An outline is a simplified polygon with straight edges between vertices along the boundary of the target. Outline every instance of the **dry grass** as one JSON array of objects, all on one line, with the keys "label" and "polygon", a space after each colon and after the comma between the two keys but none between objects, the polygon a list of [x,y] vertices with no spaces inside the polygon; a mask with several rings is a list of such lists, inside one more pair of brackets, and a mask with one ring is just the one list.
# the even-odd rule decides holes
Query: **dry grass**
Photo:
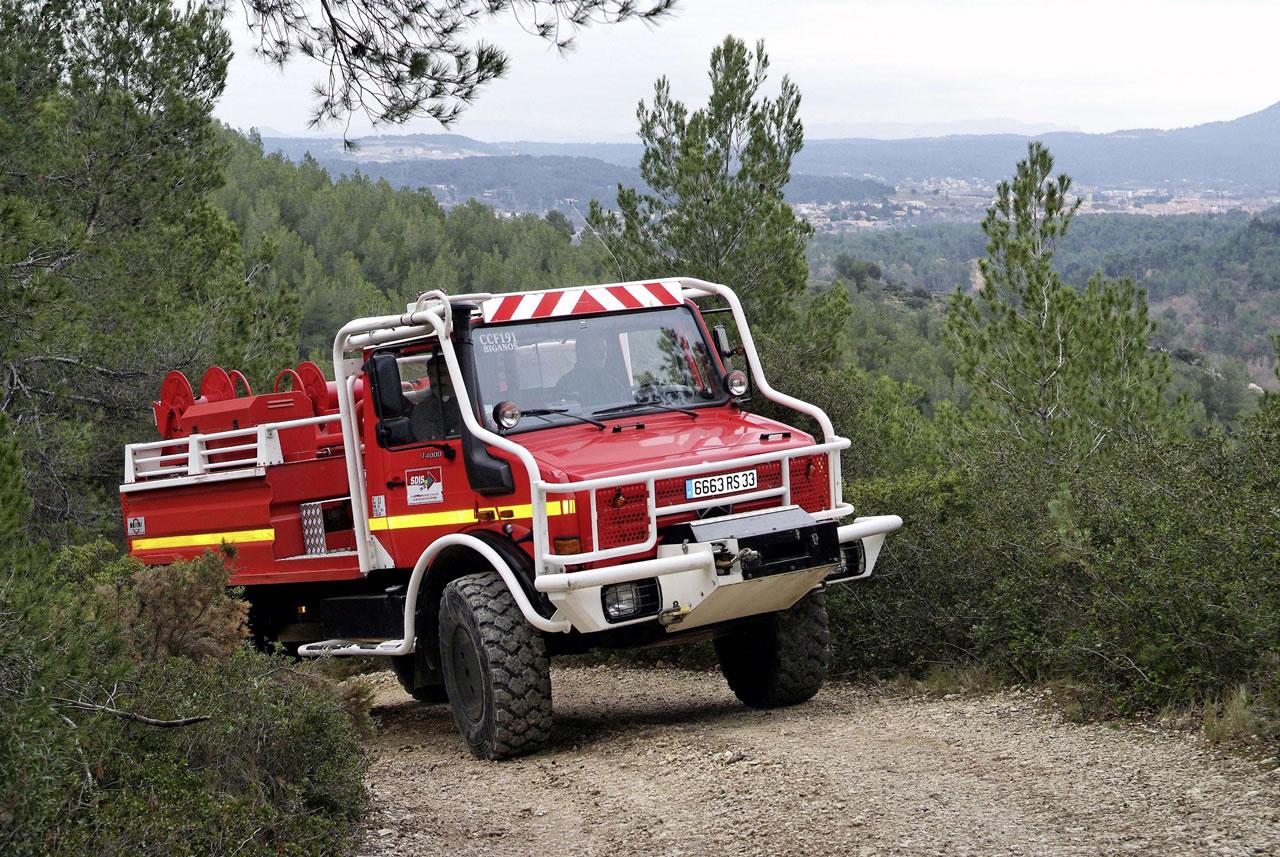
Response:
[{"label": "dry grass", "polygon": [[391,669],[390,659],[384,657],[319,657],[304,660],[302,669],[306,672],[337,682],[341,682],[353,677],[379,673]]},{"label": "dry grass", "polygon": [[351,677],[337,684],[335,690],[338,700],[351,719],[352,725],[363,738],[371,738],[377,731],[370,713],[376,688],[364,675]]},{"label": "dry grass", "polygon": [[1241,685],[1220,699],[1207,702],[1204,708],[1202,720],[1203,735],[1212,744],[1251,742],[1257,738],[1261,729],[1261,719],[1254,710],[1252,696],[1245,685]]},{"label": "dry grass", "polygon": [[990,672],[980,665],[972,664],[934,664],[916,685],[919,689],[931,695],[938,696],[959,693],[979,693],[994,690],[1000,683]]}]

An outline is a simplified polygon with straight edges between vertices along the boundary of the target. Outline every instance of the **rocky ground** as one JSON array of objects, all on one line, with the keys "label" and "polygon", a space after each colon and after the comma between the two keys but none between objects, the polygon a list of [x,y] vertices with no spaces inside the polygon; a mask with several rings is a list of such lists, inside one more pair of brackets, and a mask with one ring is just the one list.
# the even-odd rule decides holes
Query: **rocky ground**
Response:
[{"label": "rocky ground", "polygon": [[716,673],[557,667],[554,674],[556,737],[553,747],[533,757],[497,764],[472,759],[456,734],[446,706],[420,706],[402,692],[389,674],[379,674],[374,716],[380,724],[369,777],[375,803],[360,855],[413,855],[805,855],[1209,855],[1280,854],[1280,773],[1254,761],[1209,751],[1193,736],[1143,725],[1079,725],[1065,722],[1031,693],[1008,692],[934,699],[877,688],[832,684],[806,705],[768,713],[741,708]]}]

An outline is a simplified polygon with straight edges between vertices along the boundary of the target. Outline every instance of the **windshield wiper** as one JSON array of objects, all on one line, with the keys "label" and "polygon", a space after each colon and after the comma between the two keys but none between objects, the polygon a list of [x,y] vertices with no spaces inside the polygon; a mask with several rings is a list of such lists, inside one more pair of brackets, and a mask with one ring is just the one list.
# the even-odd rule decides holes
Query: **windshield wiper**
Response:
[{"label": "windshield wiper", "polygon": [[607,428],[606,424],[590,417],[572,413],[566,408],[540,408],[542,409],[522,410],[521,412],[522,416],[531,416],[543,418],[545,422],[552,422],[545,418],[552,415],[565,416],[596,426],[602,430]]},{"label": "windshield wiper", "polygon": [[649,408],[684,413],[696,419],[699,413],[693,409],[660,402],[635,402],[628,404],[621,405],[593,411],[593,416],[603,416],[623,413],[644,408]]}]

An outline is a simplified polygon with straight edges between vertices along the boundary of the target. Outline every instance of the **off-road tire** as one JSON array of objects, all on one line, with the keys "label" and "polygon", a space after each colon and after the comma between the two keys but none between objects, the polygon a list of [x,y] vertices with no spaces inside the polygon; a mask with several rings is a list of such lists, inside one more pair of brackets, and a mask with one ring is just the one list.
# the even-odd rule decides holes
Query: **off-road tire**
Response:
[{"label": "off-road tire", "polygon": [[797,704],[813,697],[824,683],[830,662],[830,641],[825,595],[819,591],[809,594],[790,608],[748,623],[714,641],[722,672],[732,690],[743,703],[753,708],[772,708]]},{"label": "off-road tire", "polygon": [[446,585],[440,601],[439,630],[441,665],[454,721],[473,754],[483,759],[502,759],[531,753],[541,748],[550,739],[552,722],[550,664],[543,636],[525,620],[502,579],[494,571],[463,576]]},{"label": "off-road tire", "polygon": [[436,704],[448,702],[447,692],[443,683],[435,684],[418,684],[415,660],[420,655],[416,652],[412,654],[390,658],[393,670],[403,689],[418,702],[426,704]]}]

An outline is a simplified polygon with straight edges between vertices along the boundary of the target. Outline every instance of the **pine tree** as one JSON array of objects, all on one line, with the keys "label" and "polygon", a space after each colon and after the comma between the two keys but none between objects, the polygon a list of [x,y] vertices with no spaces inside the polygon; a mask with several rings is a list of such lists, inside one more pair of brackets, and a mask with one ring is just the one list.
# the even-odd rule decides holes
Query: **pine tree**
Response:
[{"label": "pine tree", "polygon": [[0,342],[0,411],[12,417],[28,474],[39,529],[48,535],[117,530],[115,489],[121,443],[147,436],[149,406],[164,373],[175,367],[200,372],[213,361],[260,372],[296,351],[296,308],[291,296],[261,281],[258,268],[246,266],[235,231],[208,198],[221,182],[225,150],[210,112],[224,85],[230,45],[216,4],[178,8],[168,0],[121,0],[105,4],[88,0],[0,0],[0,228],[0,317],[7,334]]},{"label": "pine tree", "polygon": [[[844,417],[861,404],[850,390],[866,384],[844,369],[844,329],[851,310],[844,289],[832,289],[812,298],[807,294],[808,270],[805,249],[813,230],[783,199],[793,160],[803,144],[799,89],[784,75],[776,98],[763,95],[770,63],[762,40],[752,49],[732,35],[712,52],[709,72],[711,92],[706,106],[693,111],[672,97],[666,77],[656,81],[652,103],[638,106],[639,135],[644,146],[640,172],[652,193],[618,187],[618,212],[608,211],[593,200],[588,215],[589,231],[607,247],[606,270],[612,265],[621,279],[681,275],[730,285],[741,298],[773,387],[813,400],[835,417]],[[753,406],[782,418],[795,418],[762,400]]]},{"label": "pine tree", "polygon": [[1037,451],[1047,465],[1074,464],[1102,450],[1117,436],[1133,441],[1167,430],[1178,418],[1165,404],[1163,393],[1170,379],[1166,358],[1147,347],[1153,326],[1148,317],[1145,293],[1128,281],[1093,276],[1082,293],[1062,281],[1052,262],[1056,246],[1066,235],[1081,202],[1070,198],[1071,178],[1065,174],[1053,176],[1053,157],[1041,143],[1030,143],[1027,158],[1018,163],[1013,181],[998,184],[997,197],[981,226],[987,240],[987,256],[979,262],[983,282],[976,296],[957,291],[952,300],[947,324],[960,360],[960,375],[974,387],[981,405],[975,410],[982,435],[1002,446],[1012,445]]},{"label": "pine tree", "polygon": [[803,128],[798,116],[800,92],[786,76],[775,99],[760,94],[768,78],[769,60],[761,41],[752,52],[742,41],[730,36],[712,52],[710,70],[711,93],[706,107],[693,111],[671,96],[667,78],[656,81],[652,105],[638,105],[639,135],[644,146],[640,172],[653,193],[618,186],[618,212],[607,212],[593,200],[588,220],[616,261],[623,279],[680,274],[728,284],[740,293],[753,319],[786,314],[805,287],[808,271],[803,251],[813,228],[796,216],[783,197],[793,159],[803,145]]},{"label": "pine tree", "polygon": [[20,450],[10,421],[0,413],[0,576],[7,575],[18,558],[28,538],[31,510],[31,501],[23,476]]}]

